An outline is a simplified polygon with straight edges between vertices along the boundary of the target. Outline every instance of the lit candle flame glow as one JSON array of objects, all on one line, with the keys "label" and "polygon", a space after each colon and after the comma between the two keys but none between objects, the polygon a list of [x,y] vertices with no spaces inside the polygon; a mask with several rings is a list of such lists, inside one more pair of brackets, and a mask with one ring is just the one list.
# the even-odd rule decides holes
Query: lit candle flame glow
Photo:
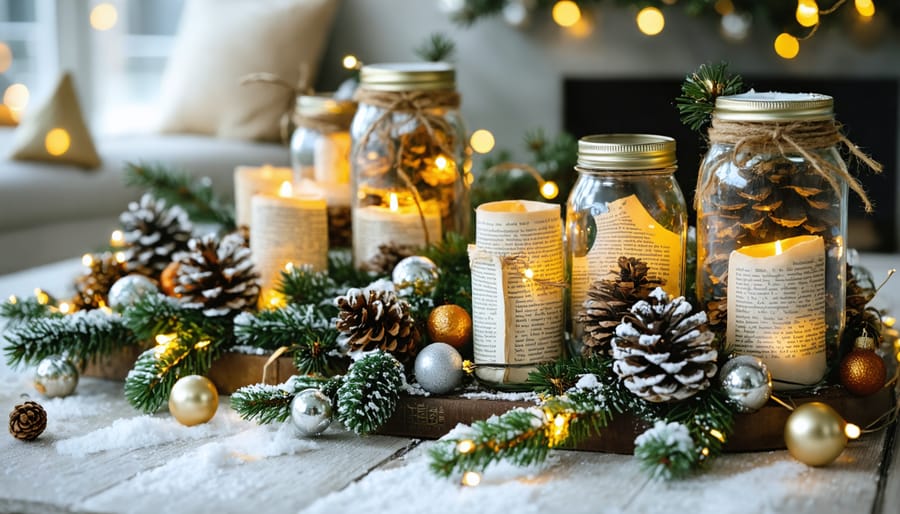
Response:
[{"label": "lit candle flame glow", "polygon": [[395,212],[399,210],[399,206],[398,199],[396,193],[390,193],[389,198],[389,207],[391,211]]},{"label": "lit candle flame glow", "polygon": [[776,242],[775,240],[775,255],[781,255],[783,252],[782,244],[781,240],[777,240]]},{"label": "lit candle flame glow", "polygon": [[291,197],[293,192],[292,184],[288,181],[284,181],[281,185],[279,189],[279,196],[284,197]]}]

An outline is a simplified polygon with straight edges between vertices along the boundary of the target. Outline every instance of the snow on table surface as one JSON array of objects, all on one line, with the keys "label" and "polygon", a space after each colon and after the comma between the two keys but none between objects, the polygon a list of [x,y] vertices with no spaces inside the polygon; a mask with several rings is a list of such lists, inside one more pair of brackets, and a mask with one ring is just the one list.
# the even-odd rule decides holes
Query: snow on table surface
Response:
[{"label": "snow on table surface", "polygon": [[[811,468],[794,460],[784,451],[724,455],[702,474],[681,482],[665,483],[648,482],[631,456],[557,450],[544,465],[523,469],[504,464],[490,468],[477,488],[461,488],[457,477],[442,480],[428,471],[427,449],[434,443],[387,436],[360,437],[333,426],[317,439],[299,439],[288,424],[261,426],[241,420],[228,406],[228,397],[221,397],[219,411],[209,424],[184,428],[164,412],[148,417],[127,406],[120,383],[83,377],[73,397],[41,399],[30,386],[30,372],[0,365],[0,406],[8,413],[25,392],[43,404],[48,413],[48,428],[36,442],[23,443],[7,435],[0,436],[0,512],[185,512],[404,513],[466,513],[597,512],[783,513],[900,512],[900,452],[894,452],[891,463],[885,463],[886,476],[879,477],[887,431],[868,435],[850,445],[834,464],[824,468]],[[66,284],[78,270],[78,262],[68,261],[0,278],[0,295],[27,294],[37,285],[55,293],[54,284]],[[862,256],[876,277],[900,263],[900,256]],[[893,283],[880,302],[894,310],[900,308],[900,287]]]}]

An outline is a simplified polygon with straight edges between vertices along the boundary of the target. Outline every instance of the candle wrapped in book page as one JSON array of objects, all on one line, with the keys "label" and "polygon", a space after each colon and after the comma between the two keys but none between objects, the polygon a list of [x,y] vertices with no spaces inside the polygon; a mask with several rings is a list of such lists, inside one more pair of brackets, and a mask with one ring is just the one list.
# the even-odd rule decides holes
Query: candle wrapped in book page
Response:
[{"label": "candle wrapped in book page", "polygon": [[775,389],[792,389],[815,384],[821,380],[826,373],[825,316],[825,269],[826,261],[824,239],[819,236],[799,236],[773,242],[746,246],[732,252],[729,259],[727,299],[727,340],[729,347],[738,353],[754,355],[765,361],[772,375]]},{"label": "candle wrapped in book page", "polygon": [[536,365],[558,358],[562,350],[564,323],[564,261],[561,218],[558,205],[529,201],[501,201],[481,205],[476,211],[476,244],[468,246],[472,278],[474,357],[478,379],[503,387],[523,384]]},{"label": "candle wrapped in book page", "polygon": [[273,293],[280,279],[280,272],[288,265],[299,267],[306,264],[316,271],[327,271],[328,229],[325,200],[321,195],[293,196],[289,182],[284,182],[279,196],[257,195],[252,198],[252,213],[254,224],[250,234],[250,242],[254,265],[260,276],[260,307],[277,306],[277,296]]}]

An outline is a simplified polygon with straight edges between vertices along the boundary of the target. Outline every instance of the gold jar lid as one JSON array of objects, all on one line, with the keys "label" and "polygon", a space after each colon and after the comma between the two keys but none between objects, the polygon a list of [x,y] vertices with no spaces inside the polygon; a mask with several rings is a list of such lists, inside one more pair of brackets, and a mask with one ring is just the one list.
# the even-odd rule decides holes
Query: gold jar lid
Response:
[{"label": "gold jar lid", "polygon": [[673,138],[665,136],[646,134],[604,134],[585,136],[579,140],[577,165],[591,169],[622,170],[645,170],[666,168],[674,166],[677,162],[675,150],[676,144]]},{"label": "gold jar lid", "polygon": [[455,68],[447,63],[437,62],[439,63],[390,63],[366,65],[360,70],[360,85],[370,89],[382,91],[439,90],[444,89],[455,89]]},{"label": "gold jar lid", "polygon": [[757,92],[751,91],[740,95],[722,96],[716,99],[714,115],[721,119],[731,121],[816,121],[834,118],[833,105],[833,97],[815,93],[799,93]]},{"label": "gold jar lid", "polygon": [[306,117],[317,117],[325,115],[345,116],[346,115],[352,116],[355,112],[357,108],[357,102],[350,100],[342,100],[334,99],[331,93],[324,93],[312,95],[297,95],[296,111],[298,115]]}]

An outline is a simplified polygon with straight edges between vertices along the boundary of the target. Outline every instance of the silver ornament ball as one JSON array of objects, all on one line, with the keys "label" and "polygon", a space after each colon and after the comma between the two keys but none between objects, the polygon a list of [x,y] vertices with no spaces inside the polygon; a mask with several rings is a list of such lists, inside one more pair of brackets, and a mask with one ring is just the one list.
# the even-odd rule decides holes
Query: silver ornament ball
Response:
[{"label": "silver ornament ball", "polygon": [[392,273],[392,281],[401,294],[406,294],[414,290],[420,292],[426,293],[431,291],[435,286],[438,279],[438,270],[437,266],[431,259],[421,256],[411,256],[403,259],[396,265]]},{"label": "silver ornament ball", "polygon": [[753,412],[764,406],[772,394],[772,382],[771,375],[765,363],[758,358],[748,355],[741,355],[732,358],[723,365],[719,376],[720,384],[730,400],[740,412],[747,413]]},{"label": "silver ornament ball", "polygon": [[299,432],[306,437],[319,435],[326,430],[332,421],[333,408],[330,398],[317,389],[309,388],[297,393],[291,403],[290,409],[292,422]]},{"label": "silver ornament ball", "polygon": [[462,357],[454,347],[448,344],[440,342],[428,344],[418,355],[415,361],[415,372],[416,380],[423,389],[434,394],[446,394],[460,385],[464,374]]},{"label": "silver ornament ball", "polygon": [[34,380],[34,387],[39,393],[48,398],[63,397],[67,396],[73,393],[78,383],[79,375],[77,368],[67,359],[60,356],[50,356],[43,359],[39,362],[35,371]]},{"label": "silver ornament ball", "polygon": [[158,290],[156,284],[150,279],[142,275],[132,274],[124,277],[116,281],[109,290],[108,297],[109,306],[113,309],[120,310],[133,304],[144,295],[149,294],[155,294]]}]

